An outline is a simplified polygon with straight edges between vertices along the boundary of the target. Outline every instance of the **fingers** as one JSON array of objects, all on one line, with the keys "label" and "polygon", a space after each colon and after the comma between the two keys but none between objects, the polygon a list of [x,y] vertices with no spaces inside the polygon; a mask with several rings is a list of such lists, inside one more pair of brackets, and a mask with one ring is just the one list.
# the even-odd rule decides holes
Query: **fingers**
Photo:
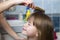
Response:
[{"label": "fingers", "polygon": [[20,3],[20,5],[25,5],[27,3]]},{"label": "fingers", "polygon": [[32,3],[27,6],[33,9],[36,8],[34,7],[36,6]]}]

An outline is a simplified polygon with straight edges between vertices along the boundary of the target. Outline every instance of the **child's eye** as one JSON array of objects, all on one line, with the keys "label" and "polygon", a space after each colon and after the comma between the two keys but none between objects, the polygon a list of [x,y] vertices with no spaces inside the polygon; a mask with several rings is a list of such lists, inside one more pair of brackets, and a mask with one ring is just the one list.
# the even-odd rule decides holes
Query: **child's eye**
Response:
[{"label": "child's eye", "polygon": [[30,26],[31,26],[29,23],[27,24]]},{"label": "child's eye", "polygon": [[28,20],[28,25],[31,26],[31,22],[29,21]]}]

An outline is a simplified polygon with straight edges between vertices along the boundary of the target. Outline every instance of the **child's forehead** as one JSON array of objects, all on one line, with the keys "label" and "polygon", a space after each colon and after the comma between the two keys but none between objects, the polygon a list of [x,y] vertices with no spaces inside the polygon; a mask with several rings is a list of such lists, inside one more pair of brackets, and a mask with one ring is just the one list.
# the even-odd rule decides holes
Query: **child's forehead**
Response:
[{"label": "child's forehead", "polygon": [[29,20],[34,19],[34,16],[32,16],[27,19]]},{"label": "child's forehead", "polygon": [[34,19],[35,18],[32,17],[28,18],[28,21],[33,21]]}]

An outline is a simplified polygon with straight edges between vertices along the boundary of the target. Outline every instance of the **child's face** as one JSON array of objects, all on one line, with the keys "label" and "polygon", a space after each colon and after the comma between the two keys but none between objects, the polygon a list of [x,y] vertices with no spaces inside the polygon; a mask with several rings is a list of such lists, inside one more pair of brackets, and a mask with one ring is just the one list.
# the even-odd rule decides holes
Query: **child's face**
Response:
[{"label": "child's face", "polygon": [[23,28],[22,33],[28,36],[35,36],[37,33],[37,29],[33,24],[33,17],[32,17],[26,22],[28,23],[25,23]]}]

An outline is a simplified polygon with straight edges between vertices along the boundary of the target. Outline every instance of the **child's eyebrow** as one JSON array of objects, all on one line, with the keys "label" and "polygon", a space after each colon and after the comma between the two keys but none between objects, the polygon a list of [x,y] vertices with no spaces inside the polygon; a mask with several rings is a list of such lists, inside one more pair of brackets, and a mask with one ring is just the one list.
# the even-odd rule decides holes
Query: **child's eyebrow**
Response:
[{"label": "child's eyebrow", "polygon": [[29,23],[31,23],[30,20]]}]

